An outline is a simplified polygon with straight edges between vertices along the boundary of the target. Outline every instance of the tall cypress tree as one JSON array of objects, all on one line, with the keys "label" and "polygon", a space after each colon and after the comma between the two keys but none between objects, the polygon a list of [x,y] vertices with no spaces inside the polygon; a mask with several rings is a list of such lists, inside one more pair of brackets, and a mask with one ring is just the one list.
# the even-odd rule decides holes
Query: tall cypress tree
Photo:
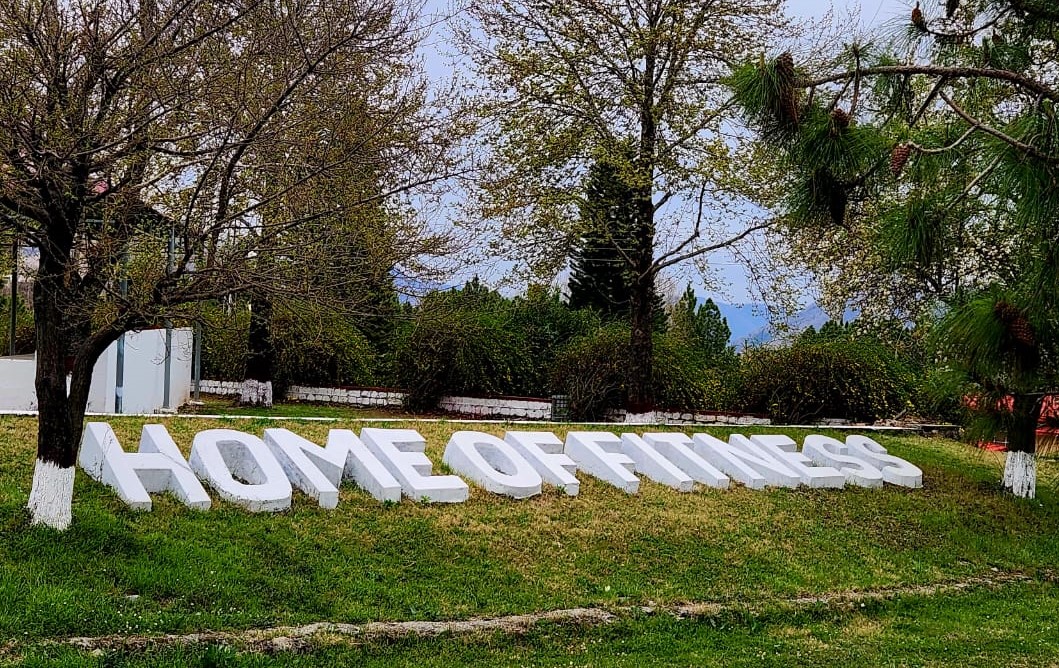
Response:
[{"label": "tall cypress tree", "polygon": [[[634,280],[631,261],[636,246],[635,189],[628,184],[613,163],[601,158],[593,164],[586,179],[584,200],[580,213],[582,234],[570,258],[571,271],[568,286],[568,303],[573,309],[590,308],[597,311],[605,321],[628,321],[630,316],[631,296]],[[656,289],[653,295],[656,331],[663,331],[666,326],[664,301]]]}]

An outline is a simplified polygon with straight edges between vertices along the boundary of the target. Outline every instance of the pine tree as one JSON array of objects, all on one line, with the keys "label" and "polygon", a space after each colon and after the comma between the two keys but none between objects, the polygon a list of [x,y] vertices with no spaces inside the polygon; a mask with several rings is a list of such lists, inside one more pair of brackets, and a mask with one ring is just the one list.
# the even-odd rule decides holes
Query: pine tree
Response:
[{"label": "pine tree", "polygon": [[[917,5],[910,15],[906,44],[895,44],[888,55],[853,44],[835,61],[846,65],[837,72],[807,72],[791,66],[791,56],[743,65],[729,79],[737,98],[766,141],[783,152],[791,166],[787,215],[790,234],[822,238],[862,227],[873,231],[883,260],[877,264],[879,273],[899,277],[913,297],[932,296],[929,311],[945,311],[935,336],[939,357],[977,406],[979,435],[1006,433],[1009,453],[1002,484],[1018,496],[1034,496],[1036,435],[1043,399],[1059,385],[1059,257],[1054,240],[1059,236],[1059,125],[1056,121],[1059,102],[1059,11],[1042,0],[970,0],[945,6],[958,22]],[[836,124],[830,110],[848,104],[850,124]],[[796,118],[783,111],[791,99],[798,103]],[[858,261],[851,247],[847,263]]]},{"label": "pine tree", "polygon": [[697,305],[697,298],[690,284],[672,311],[673,330],[675,334],[685,337],[694,350],[701,354],[708,365],[721,365],[727,362],[725,358],[734,353],[729,344],[731,331],[726,319],[721,314],[717,305],[709,298],[701,305]]},{"label": "pine tree", "polygon": [[[610,161],[599,159],[591,167],[585,186],[584,200],[580,212],[582,234],[570,257],[571,270],[568,285],[568,305],[574,309],[590,308],[598,313],[604,321],[629,321],[634,277],[629,259],[635,248],[635,224],[634,205],[636,193],[623,179],[618,169]],[[666,324],[663,299],[655,287],[653,291],[653,319],[655,331],[664,331]]]}]

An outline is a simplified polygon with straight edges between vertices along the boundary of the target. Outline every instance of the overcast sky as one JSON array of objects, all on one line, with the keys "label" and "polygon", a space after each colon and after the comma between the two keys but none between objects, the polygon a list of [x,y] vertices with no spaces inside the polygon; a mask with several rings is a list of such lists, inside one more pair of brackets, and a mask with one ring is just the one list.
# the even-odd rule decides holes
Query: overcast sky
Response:
[{"label": "overcast sky", "polygon": [[852,12],[860,17],[861,25],[868,26],[879,25],[899,16],[905,15],[910,9],[911,3],[906,0],[836,0],[832,2],[824,0],[787,0],[788,11],[793,15],[809,18],[819,18],[826,14],[833,6],[838,16],[845,16]]}]

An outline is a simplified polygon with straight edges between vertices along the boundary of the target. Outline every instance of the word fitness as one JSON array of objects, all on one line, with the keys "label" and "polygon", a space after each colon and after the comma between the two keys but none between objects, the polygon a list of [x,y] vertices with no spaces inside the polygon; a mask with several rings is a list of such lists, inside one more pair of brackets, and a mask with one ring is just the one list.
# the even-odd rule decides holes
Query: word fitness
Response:
[{"label": "word fitness", "polygon": [[[201,482],[208,484],[223,499],[253,512],[288,510],[295,487],[328,509],[337,507],[340,483],[348,479],[380,501],[399,502],[402,495],[423,502],[464,502],[469,496],[468,484],[458,475],[434,475],[423,437],[416,430],[364,428],[358,437],[352,430],[331,429],[324,448],[285,429],[265,429],[263,438],[226,428],[198,432],[187,461],[163,425],[144,425],[137,453],[124,451],[108,423],[88,423],[84,433],[79,463],[90,477],[112,488],[133,509],[151,510],[151,493],[170,492],[191,508],[208,509],[212,502]],[[579,471],[636,494],[640,475],[685,493],[697,484],[724,489],[735,481],[749,488],[786,487],[843,488],[846,484],[877,489],[885,483],[914,488],[922,485],[922,471],[866,436],[848,436],[845,442],[822,435],[806,436],[801,452],[793,440],[783,435],[731,436],[727,442],[706,434],[655,433],[614,435],[608,432],[570,432],[564,442],[550,432],[511,431],[502,438],[480,432],[458,431],[450,437],[442,461],[455,472],[491,492],[521,500],[541,493],[543,482],[557,486],[572,497],[580,492]]]}]

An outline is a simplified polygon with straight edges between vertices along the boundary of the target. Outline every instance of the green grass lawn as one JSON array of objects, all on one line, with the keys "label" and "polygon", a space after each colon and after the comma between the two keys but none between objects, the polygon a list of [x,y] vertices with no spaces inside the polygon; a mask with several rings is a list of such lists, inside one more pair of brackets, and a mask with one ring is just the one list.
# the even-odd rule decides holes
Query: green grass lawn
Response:
[{"label": "green grass lawn", "polygon": [[[131,512],[108,490],[79,472],[74,501],[74,527],[64,535],[28,526],[23,508],[32,476],[35,418],[0,418],[0,659],[6,657],[30,665],[91,665],[128,659],[134,665],[310,665],[454,665],[477,662],[502,665],[696,665],[783,662],[783,654],[802,652],[807,660],[837,651],[836,663],[887,663],[886,651],[909,657],[908,663],[966,664],[1014,653],[992,666],[1036,657],[1038,665],[1059,661],[1054,616],[1059,594],[1043,575],[1059,562],[1059,513],[1055,460],[1042,460],[1037,501],[1015,501],[996,490],[1003,459],[952,441],[879,435],[880,443],[925,469],[925,487],[920,490],[700,490],[685,495],[644,480],[639,495],[631,497],[582,473],[581,496],[570,498],[553,489],[529,501],[505,500],[473,487],[470,501],[461,505],[379,504],[358,489],[345,487],[337,510],[320,510],[306,497],[297,494],[291,512],[257,516],[217,501],[208,513],[188,510],[173,500],[157,496],[154,513]],[[311,655],[269,657],[198,648],[102,658],[43,646],[46,639],[70,636],[253,628],[315,621],[422,620],[488,616],[582,606],[612,607],[685,601],[735,602],[766,611],[778,599],[801,595],[944,582],[989,573],[993,569],[1026,573],[1040,581],[991,591],[872,604],[864,611],[791,612],[693,621],[631,616],[614,626],[588,630],[566,627],[545,628],[523,637],[448,638],[330,646],[325,642]],[[166,421],[186,455],[194,432],[220,425],[259,433],[274,421],[179,419]],[[379,425],[417,428],[428,440],[428,453],[437,465],[449,433],[463,426],[444,422]],[[320,443],[335,425],[359,430],[365,423],[297,423],[283,425]],[[110,421],[126,449],[135,449],[143,419],[114,419]],[[505,425],[480,425],[475,428],[502,434]],[[1044,624],[1051,623],[1047,642],[1037,642]]]}]

